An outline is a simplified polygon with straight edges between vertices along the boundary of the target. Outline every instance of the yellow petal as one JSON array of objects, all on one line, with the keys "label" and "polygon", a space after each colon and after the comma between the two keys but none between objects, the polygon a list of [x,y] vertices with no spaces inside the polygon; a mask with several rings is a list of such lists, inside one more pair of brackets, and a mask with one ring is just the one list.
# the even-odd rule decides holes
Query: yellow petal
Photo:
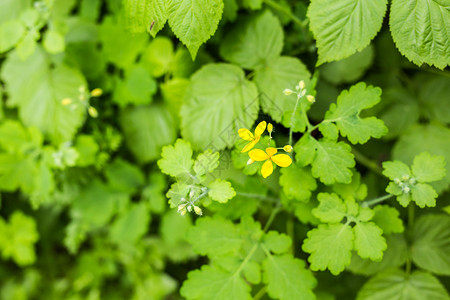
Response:
[{"label": "yellow petal", "polygon": [[248,141],[252,141],[254,138],[253,134],[247,129],[246,128],[242,128],[238,130],[238,133],[241,138]]},{"label": "yellow petal", "polygon": [[290,156],[286,154],[280,154],[276,155],[271,157],[271,158],[274,163],[281,167],[288,167],[292,162],[292,160]]},{"label": "yellow petal", "polygon": [[268,147],[267,149],[266,147],[266,152],[268,155],[270,157],[277,153],[277,149],[272,147]]},{"label": "yellow petal", "polygon": [[253,149],[248,153],[250,158],[256,161],[263,161],[269,159],[269,157],[263,150],[257,149]]},{"label": "yellow petal", "polygon": [[263,164],[263,165],[261,169],[261,173],[264,178],[266,178],[270,175],[272,174],[273,170],[273,165],[270,159]]},{"label": "yellow petal", "polygon": [[260,122],[257,126],[255,130],[255,136],[261,136],[266,128],[266,121],[261,121],[263,122]]},{"label": "yellow petal", "polygon": [[246,152],[253,148],[258,141],[259,140],[254,140],[252,141],[245,146],[244,147],[241,151],[242,152]]}]

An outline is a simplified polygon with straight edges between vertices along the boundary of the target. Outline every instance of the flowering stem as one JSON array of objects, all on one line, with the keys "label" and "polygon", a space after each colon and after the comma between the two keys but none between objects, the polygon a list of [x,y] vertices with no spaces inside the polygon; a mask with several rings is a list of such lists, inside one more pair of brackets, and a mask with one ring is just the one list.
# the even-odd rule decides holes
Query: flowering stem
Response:
[{"label": "flowering stem", "polygon": [[382,176],[382,169],[375,161],[371,160],[358,151],[354,148],[352,148],[352,152],[354,155],[357,162],[366,167],[377,174]]},{"label": "flowering stem", "polygon": [[301,20],[291,12],[291,11],[280,5],[276,2],[271,0],[264,0],[265,3],[269,6],[287,15],[291,20],[302,28],[302,30],[307,30],[308,19],[307,21],[307,19],[304,21]]},{"label": "flowering stem", "polygon": [[[408,209],[408,226],[410,231],[411,231],[414,225],[415,213],[415,207],[413,203],[410,203]],[[412,266],[412,262],[411,255],[409,252],[406,259],[406,268],[405,272],[408,274],[410,274]]]},{"label": "flowering stem", "polygon": [[280,199],[274,197],[266,196],[259,194],[252,193],[236,192],[236,195],[249,198],[254,198],[269,202],[276,202]]},{"label": "flowering stem", "polygon": [[295,114],[296,113],[299,101],[302,97],[301,96],[297,96],[297,99],[295,104],[294,109],[292,113],[290,123],[289,140],[289,145],[292,145],[292,141],[293,129]]},{"label": "flowering stem", "polygon": [[258,300],[262,298],[266,293],[267,287],[265,286],[263,286],[255,295],[253,298],[253,300]]},{"label": "flowering stem", "polygon": [[371,200],[365,201],[360,205],[363,207],[368,207],[377,204],[386,200],[393,197],[395,195],[389,194],[382,196]]}]

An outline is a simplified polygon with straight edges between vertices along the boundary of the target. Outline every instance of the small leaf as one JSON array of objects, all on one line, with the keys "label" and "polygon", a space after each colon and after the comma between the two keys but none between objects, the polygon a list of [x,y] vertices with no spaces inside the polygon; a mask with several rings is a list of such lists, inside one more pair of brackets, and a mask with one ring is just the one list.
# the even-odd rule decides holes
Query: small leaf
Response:
[{"label": "small leaf", "polygon": [[383,256],[383,252],[387,247],[386,241],[382,235],[382,231],[375,223],[371,222],[365,223],[357,223],[353,229],[355,237],[354,242],[354,247],[358,254],[362,258],[369,258],[375,261],[381,261]]},{"label": "small leaf", "polygon": [[317,282],[311,271],[306,269],[305,262],[290,255],[287,254],[282,256],[269,256],[263,261],[264,280],[267,284],[267,290],[270,297],[274,299],[286,300],[299,299],[311,300],[316,299],[313,290],[317,284]]},{"label": "small leaf", "polygon": [[396,208],[385,205],[378,205],[373,209],[375,214],[372,220],[375,224],[383,230],[383,234],[388,235],[392,233],[400,233],[404,231],[403,221],[399,217],[399,212]]},{"label": "small leaf", "polygon": [[[331,104],[329,110],[326,114],[324,122],[334,122],[339,130],[342,136],[347,137],[350,142],[354,144],[358,143],[363,144],[367,142],[371,137],[379,138],[387,133],[387,128],[382,121],[374,117],[362,118],[359,116],[362,110],[370,108],[377,104],[380,101],[381,89],[375,87],[367,86],[362,82],[351,87],[348,91],[344,90],[337,98],[337,104]],[[327,131],[321,132],[326,136]]]},{"label": "small leaf", "polygon": [[251,300],[252,298],[250,292],[251,290],[242,277],[224,271],[214,266],[205,265],[199,270],[195,270],[188,273],[188,279],[184,281],[180,291],[182,296],[189,300],[209,300],[213,299],[218,300],[227,300],[231,299],[240,300]]},{"label": "small leaf", "polygon": [[208,185],[209,190],[208,194],[211,198],[212,199],[221,203],[225,203],[236,195],[236,193],[232,187],[230,182],[220,179],[216,179],[216,180]]},{"label": "small leaf", "polygon": [[298,164],[294,163],[287,168],[281,168],[280,172],[281,174],[279,182],[282,187],[284,192],[288,198],[294,198],[295,200],[307,202],[311,196],[311,192],[314,191],[317,187],[316,181],[312,176],[310,171],[304,168],[301,168]]},{"label": "small leaf", "polygon": [[219,165],[219,156],[220,156],[218,152],[213,152],[212,150],[208,150],[198,155],[196,160],[194,164],[194,172],[196,172],[196,175],[199,176],[209,173],[215,170]]},{"label": "small leaf", "polygon": [[445,160],[443,156],[431,156],[428,152],[423,152],[415,157],[411,169],[413,174],[416,180],[420,182],[429,182],[441,180],[445,175],[446,171],[445,166]]},{"label": "small leaf", "polygon": [[[307,237],[304,241],[302,248],[304,251],[311,254],[308,259],[311,264],[311,269],[315,271],[329,269],[333,275],[337,275],[343,271],[346,266],[350,264],[352,254],[354,234],[350,226],[343,224],[335,224],[327,225],[321,224],[319,227],[308,232]],[[330,251],[330,245],[333,245],[333,251]]]},{"label": "small leaf", "polygon": [[263,243],[266,248],[276,254],[280,254],[285,252],[288,251],[288,250],[292,243],[292,241],[290,237],[284,234],[279,233],[276,231],[270,231],[264,236],[263,241]]},{"label": "small leaf", "polygon": [[162,159],[158,160],[158,165],[162,172],[168,175],[175,177],[181,174],[187,174],[191,172],[191,169],[194,163],[192,159],[192,149],[189,143],[179,138],[173,146],[170,145],[163,147],[161,155]]},{"label": "small leaf", "polygon": [[337,223],[341,221],[345,217],[347,208],[343,201],[335,194],[319,193],[317,197],[319,202],[319,206],[312,211],[313,215],[317,218],[323,222],[332,223]]},{"label": "small leaf", "polygon": [[411,197],[412,199],[419,207],[424,208],[425,206],[432,207],[436,206],[436,199],[438,195],[431,185],[420,183],[418,183],[411,188]]}]

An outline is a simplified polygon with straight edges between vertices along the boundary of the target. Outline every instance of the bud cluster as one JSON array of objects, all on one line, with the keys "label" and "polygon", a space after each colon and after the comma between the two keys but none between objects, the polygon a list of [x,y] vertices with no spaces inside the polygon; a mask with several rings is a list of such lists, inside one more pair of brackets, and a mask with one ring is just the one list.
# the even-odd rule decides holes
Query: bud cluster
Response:
[{"label": "bud cluster", "polygon": [[93,118],[97,118],[98,116],[98,112],[96,108],[90,105],[90,104],[89,100],[93,97],[100,97],[103,93],[102,89],[98,88],[93,89],[90,93],[86,91],[86,87],[84,86],[80,86],[78,91],[79,91],[78,103],[74,103],[73,99],[69,98],[65,98],[61,100],[61,104],[65,106],[70,106],[71,109],[74,110],[78,107],[76,106],[80,104],[86,108],[89,115]]},{"label": "bud cluster", "polygon": [[301,98],[306,96],[306,100],[307,98],[308,102],[313,103],[315,102],[315,97],[311,95],[307,94],[307,90],[305,87],[305,83],[302,79],[296,87],[296,92],[290,89],[285,89],[283,92],[284,94],[288,96],[294,93],[296,93],[298,98]]},{"label": "bud cluster", "polygon": [[395,178],[394,181],[401,189],[404,194],[408,194],[411,190],[412,186],[414,186],[416,183],[417,182],[415,178],[411,177],[408,175],[404,175],[400,178]]}]

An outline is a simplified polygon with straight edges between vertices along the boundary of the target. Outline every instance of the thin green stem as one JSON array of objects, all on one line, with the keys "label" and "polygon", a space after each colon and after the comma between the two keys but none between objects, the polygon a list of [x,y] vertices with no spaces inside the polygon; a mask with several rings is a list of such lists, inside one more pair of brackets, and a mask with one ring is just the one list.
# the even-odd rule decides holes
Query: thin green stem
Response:
[{"label": "thin green stem", "polygon": [[289,140],[289,145],[292,145],[292,139],[293,131],[292,129],[294,124],[295,114],[297,110],[298,104],[301,98],[300,96],[297,96],[297,99],[295,104],[294,109],[292,113],[290,123]]},{"label": "thin green stem", "polygon": [[248,193],[240,192],[236,192],[236,195],[249,198],[254,198],[269,202],[273,203],[274,202],[278,202],[279,199],[274,197],[266,196],[260,194]]},{"label": "thin green stem", "polygon": [[263,286],[255,295],[253,298],[253,300],[258,300],[262,298],[266,293],[267,287],[265,286]]},{"label": "thin green stem", "polygon": [[295,230],[294,224],[294,220],[292,214],[290,214],[287,220],[286,227],[286,231],[288,235],[291,239],[292,243],[290,249],[291,254],[294,254],[295,252],[295,244],[294,240],[295,238],[295,234],[294,230]]},{"label": "thin green stem", "polygon": [[[414,225],[415,215],[415,205],[412,203],[410,203],[408,209],[408,225],[409,231],[411,231]],[[409,274],[411,273],[412,265],[412,261],[411,254],[409,253],[406,260],[406,273]]]},{"label": "thin green stem", "polygon": [[395,196],[391,194],[389,194],[370,200],[365,201],[360,205],[363,207],[368,207],[382,202],[390,198],[394,197]]},{"label": "thin green stem", "polygon": [[271,214],[268,219],[264,227],[263,231],[266,232],[269,228],[273,221],[276,216],[281,209],[281,206],[279,205],[273,209]]},{"label": "thin green stem", "polygon": [[354,148],[352,148],[352,152],[354,155],[357,162],[366,167],[377,174],[382,176],[382,168],[374,161],[370,159],[365,156],[360,152]]},{"label": "thin green stem", "polygon": [[238,268],[233,275],[234,276],[239,275],[239,274],[251,258],[256,250],[257,250],[259,243],[255,243],[247,255]]},{"label": "thin green stem", "polygon": [[285,14],[295,23],[305,30],[307,29],[306,27],[308,23],[308,21],[307,20],[303,21],[301,20],[291,12],[291,11],[280,5],[276,2],[271,0],[264,0],[264,3],[276,10],[277,10]]}]

